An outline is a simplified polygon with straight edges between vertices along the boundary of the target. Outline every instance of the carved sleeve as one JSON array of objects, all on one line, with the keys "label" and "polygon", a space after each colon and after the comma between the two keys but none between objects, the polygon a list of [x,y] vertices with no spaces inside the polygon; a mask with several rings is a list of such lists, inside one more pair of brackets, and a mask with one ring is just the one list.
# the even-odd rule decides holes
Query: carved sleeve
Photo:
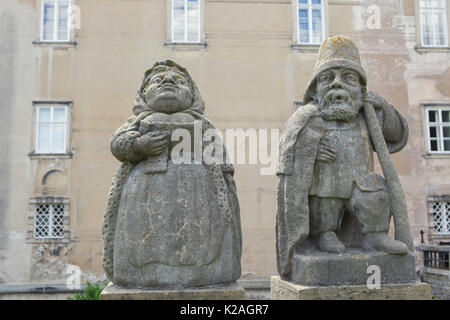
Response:
[{"label": "carved sleeve", "polygon": [[137,128],[135,117],[130,117],[124,125],[114,132],[111,138],[110,144],[111,152],[119,161],[124,162],[137,162],[142,160],[145,156],[140,153],[136,150],[135,143],[136,139],[140,137],[141,135]]}]

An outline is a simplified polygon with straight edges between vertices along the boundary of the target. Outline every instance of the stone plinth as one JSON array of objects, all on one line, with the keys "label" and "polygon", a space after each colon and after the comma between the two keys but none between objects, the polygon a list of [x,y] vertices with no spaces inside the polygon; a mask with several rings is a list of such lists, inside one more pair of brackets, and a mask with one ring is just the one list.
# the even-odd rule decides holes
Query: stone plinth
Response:
[{"label": "stone plinth", "polygon": [[100,300],[245,300],[245,290],[236,283],[225,286],[216,286],[193,288],[181,290],[159,289],[130,289],[117,286],[110,282],[103,290],[100,296]]},{"label": "stone plinth", "polygon": [[368,277],[373,274],[373,270],[368,271],[368,267],[374,265],[380,267],[380,279],[382,284],[401,283],[414,282],[416,279],[415,262],[414,257],[410,252],[406,255],[393,255],[382,252],[365,252],[351,249],[342,254],[331,254],[317,251],[309,253],[295,254],[292,259],[292,270],[290,275],[285,279],[295,283],[306,286],[328,286],[351,285],[366,285]]},{"label": "stone plinth", "polygon": [[431,290],[429,285],[421,282],[416,282],[401,284],[382,284],[379,289],[370,289],[365,285],[333,286],[322,286],[312,287],[299,285],[283,280],[278,276],[271,276],[271,296],[272,300],[431,300]]}]

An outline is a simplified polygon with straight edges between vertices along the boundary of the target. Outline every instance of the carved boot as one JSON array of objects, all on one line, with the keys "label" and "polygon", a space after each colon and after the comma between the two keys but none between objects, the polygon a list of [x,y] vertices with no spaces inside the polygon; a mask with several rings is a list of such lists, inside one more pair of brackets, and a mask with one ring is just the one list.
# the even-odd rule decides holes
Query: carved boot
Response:
[{"label": "carved boot", "polygon": [[336,254],[342,253],[345,251],[345,247],[343,243],[338,239],[335,233],[336,232],[329,231],[331,232],[326,232],[320,233],[319,238],[318,245],[320,250],[325,252],[334,253],[338,253]]},{"label": "carved boot", "polygon": [[382,232],[376,232],[372,233],[367,233],[364,237],[362,243],[363,249],[368,251],[379,250],[383,251],[390,254],[397,255],[402,255],[407,254],[408,250],[407,245],[400,241],[391,239],[386,233]]}]

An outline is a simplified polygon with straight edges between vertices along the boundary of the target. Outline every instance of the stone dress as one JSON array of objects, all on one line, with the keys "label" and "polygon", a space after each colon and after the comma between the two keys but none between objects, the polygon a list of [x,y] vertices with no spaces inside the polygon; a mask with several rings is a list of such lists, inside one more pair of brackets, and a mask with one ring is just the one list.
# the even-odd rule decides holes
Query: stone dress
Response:
[{"label": "stone dress", "polygon": [[[203,164],[174,164],[170,156],[171,150],[175,143],[171,142],[162,155],[148,158],[137,163],[131,170],[122,185],[115,229],[114,246],[114,283],[126,287],[164,287],[183,288],[235,282],[240,276],[240,233],[239,212],[235,212],[229,217],[225,216],[217,197],[217,185],[209,167]],[[140,122],[139,131],[158,130],[173,130],[179,125],[192,124],[195,119],[191,114],[181,112],[173,114],[154,113]],[[228,203],[233,211],[239,210],[233,202],[235,196],[234,181],[226,178],[224,173],[228,197]]]}]

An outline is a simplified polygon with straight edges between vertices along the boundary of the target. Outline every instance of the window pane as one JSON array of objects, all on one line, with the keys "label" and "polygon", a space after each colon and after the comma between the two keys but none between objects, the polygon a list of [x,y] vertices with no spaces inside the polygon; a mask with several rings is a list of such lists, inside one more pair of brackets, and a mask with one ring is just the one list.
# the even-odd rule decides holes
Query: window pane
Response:
[{"label": "window pane", "polygon": [[185,38],[185,15],[184,0],[173,0],[173,41],[179,41],[183,42],[186,41]]},{"label": "window pane", "polygon": [[59,10],[58,15],[59,13],[58,26],[58,40],[68,40],[69,36],[68,23],[69,14],[68,13],[69,8],[68,4],[63,4],[59,5]]},{"label": "window pane", "polygon": [[64,148],[65,140],[65,125],[63,124],[54,124],[53,127],[53,138],[52,149],[51,151],[55,153],[63,153],[65,152]]},{"label": "window pane", "polygon": [[432,140],[431,139],[430,144],[431,151],[438,151],[438,147],[437,140]]},{"label": "window pane", "polygon": [[54,108],[53,115],[53,121],[58,122],[65,122],[66,120],[66,109],[64,108]]},{"label": "window pane", "polygon": [[308,10],[306,9],[299,9],[299,13],[298,11],[299,17],[299,42],[302,43],[309,43],[309,27],[308,14]]},{"label": "window pane", "polygon": [[431,111],[428,111],[429,118],[429,122],[437,122],[438,118],[437,112],[439,111],[435,111],[429,110]]},{"label": "window pane", "polygon": [[450,151],[450,140],[444,140],[444,151]]},{"label": "window pane", "polygon": [[431,11],[429,10],[424,9],[421,13],[422,33],[422,39],[423,45],[434,45],[433,41],[432,22],[432,18]]},{"label": "window pane", "polygon": [[42,32],[42,36],[43,40],[50,40],[48,41],[54,40],[54,19],[55,11],[54,4],[52,3],[45,3],[43,9],[42,25],[43,29]]},{"label": "window pane", "polygon": [[307,0],[298,0],[298,4],[307,4],[308,3]]},{"label": "window pane", "polygon": [[430,137],[435,138],[437,137],[437,128],[435,127],[430,127],[429,129],[430,133]]},{"label": "window pane", "polygon": [[38,131],[37,148],[38,152],[42,153],[46,153],[50,152],[51,134],[50,128],[50,124],[46,123],[42,123],[38,124]]},{"label": "window pane", "polygon": [[444,111],[443,109],[442,114],[442,122],[450,122],[450,111]]},{"label": "window pane", "polygon": [[443,127],[443,137],[446,138],[450,138],[450,127]]},{"label": "window pane", "polygon": [[188,39],[186,40],[191,41],[199,41],[199,16],[200,18],[199,12],[199,8],[198,1],[196,0],[188,0],[187,22],[188,34],[187,33]]},{"label": "window pane", "polygon": [[322,41],[322,23],[321,10],[319,9],[313,9],[312,12],[312,21],[313,37],[312,42],[315,43],[321,43]]},{"label": "window pane", "polygon": [[444,14],[445,14],[444,10],[434,10],[434,15],[433,15],[435,26],[435,30],[436,34],[435,35],[435,45],[442,46],[446,45],[446,41],[447,34],[446,30],[444,27],[445,23],[444,22],[445,17]]},{"label": "window pane", "polygon": [[321,4],[321,0],[312,0],[312,4]]},{"label": "window pane", "polygon": [[41,122],[46,121],[46,122],[50,121],[51,108],[42,107],[38,109],[39,117],[39,122]]}]

